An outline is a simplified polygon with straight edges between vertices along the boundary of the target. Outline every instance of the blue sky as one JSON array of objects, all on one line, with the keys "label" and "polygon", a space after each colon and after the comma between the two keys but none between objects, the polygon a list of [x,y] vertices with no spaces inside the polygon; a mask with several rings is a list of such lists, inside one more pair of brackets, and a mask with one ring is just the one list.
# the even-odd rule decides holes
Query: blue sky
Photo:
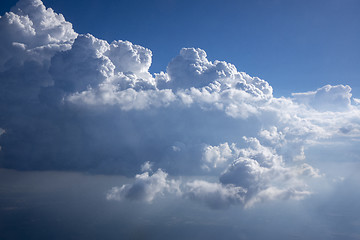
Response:
[{"label": "blue sky", "polygon": [[22,0],[9,12],[15,1],[1,1],[0,37],[0,239],[265,239],[359,239],[360,209],[359,201],[360,139],[359,48],[360,32],[359,1],[157,1],[61,1]]},{"label": "blue sky", "polygon": [[[99,38],[110,41],[119,39],[127,40],[153,50],[153,62],[150,72],[165,71],[167,64],[179,51],[182,47],[198,47],[204,49],[211,60],[223,60],[234,64],[240,70],[266,80],[275,88],[274,94],[278,96],[315,89],[327,84],[350,84],[355,95],[360,95],[359,74],[360,54],[360,38],[359,21],[360,2],[355,0],[305,1],[292,0],[288,1],[277,0],[263,1],[181,1],[177,0],[133,1],[91,1],[79,0],[71,2],[45,0],[44,4],[64,14],[67,20],[73,23],[75,30],[80,33],[91,33]],[[7,11],[17,1],[2,1],[1,12]]]}]

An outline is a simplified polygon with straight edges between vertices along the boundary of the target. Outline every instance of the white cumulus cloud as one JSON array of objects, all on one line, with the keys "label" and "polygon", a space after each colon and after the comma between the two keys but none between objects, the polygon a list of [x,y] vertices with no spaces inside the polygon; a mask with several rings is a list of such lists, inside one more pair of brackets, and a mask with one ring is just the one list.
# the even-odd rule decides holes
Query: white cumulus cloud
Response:
[{"label": "white cumulus cloud", "polygon": [[[204,203],[213,208],[225,208],[231,205],[251,206],[257,202],[275,199],[300,199],[311,194],[305,179],[323,176],[322,171],[311,166],[307,160],[307,150],[311,147],[341,142],[345,144],[360,138],[360,119],[359,98],[352,98],[351,87],[346,85],[327,85],[316,90],[303,93],[295,93],[290,97],[273,97],[273,87],[264,80],[239,71],[233,64],[218,60],[210,61],[204,49],[196,48],[183,48],[170,62],[165,71],[158,73],[148,72],[152,61],[152,50],[123,40],[116,40],[109,43],[90,34],[77,34],[63,16],[44,6],[40,0],[20,0],[18,4],[0,18],[0,123],[0,167],[28,170],[72,170],[118,174],[133,176],[145,159],[150,161],[143,165],[141,174],[135,176],[134,183],[113,188],[108,194],[108,199],[127,199],[151,202],[159,195],[178,189],[189,199]],[[177,176],[197,176],[195,180],[176,185],[167,174]],[[213,182],[207,182],[206,177],[218,180]],[[153,165],[159,169],[152,173]]]}]

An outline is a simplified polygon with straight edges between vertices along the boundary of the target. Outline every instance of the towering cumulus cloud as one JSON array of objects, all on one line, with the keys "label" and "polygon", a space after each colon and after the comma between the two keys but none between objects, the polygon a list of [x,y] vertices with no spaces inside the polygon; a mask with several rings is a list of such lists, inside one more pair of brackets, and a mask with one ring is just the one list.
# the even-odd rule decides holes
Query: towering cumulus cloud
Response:
[{"label": "towering cumulus cloud", "polygon": [[[135,176],[133,183],[113,188],[107,195],[109,200],[138,200],[148,202],[155,201],[156,197],[174,193],[178,196],[205,204],[212,208],[225,208],[235,204],[249,207],[258,202],[275,199],[302,199],[312,193],[306,182],[325,175],[306,161],[306,149],[325,140],[330,141],[358,139],[360,122],[359,99],[352,98],[350,86],[325,86],[314,91],[295,93],[290,97],[275,98],[268,82],[240,71],[232,64],[222,61],[209,61],[205,51],[198,48],[184,48],[168,65],[165,72],[150,74],[149,69],[152,59],[152,51],[127,41],[118,40],[111,43],[88,34],[77,34],[63,16],[44,6],[40,0],[21,0],[10,11],[0,18],[0,143],[0,166],[4,168],[31,170],[70,170]],[[136,174],[141,165],[143,173]]]}]

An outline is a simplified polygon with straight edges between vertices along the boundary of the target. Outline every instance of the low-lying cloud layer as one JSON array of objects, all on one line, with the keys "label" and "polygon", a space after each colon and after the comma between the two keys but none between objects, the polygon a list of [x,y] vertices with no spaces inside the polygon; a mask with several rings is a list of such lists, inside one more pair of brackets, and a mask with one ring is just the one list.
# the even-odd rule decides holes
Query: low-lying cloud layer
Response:
[{"label": "low-lying cloud layer", "polygon": [[[305,179],[323,176],[321,171],[306,163],[306,148],[325,140],[336,141],[337,137],[347,141],[359,137],[360,122],[359,99],[352,98],[350,85],[326,86],[304,93],[295,93],[290,97],[275,98],[268,82],[240,71],[233,65],[223,61],[209,61],[204,50],[197,48],[185,48],[169,63],[165,72],[153,74],[149,72],[153,54],[149,49],[121,40],[110,43],[88,34],[77,34],[63,16],[44,6],[40,0],[20,0],[12,10],[0,18],[0,110],[3,114],[0,118],[0,167],[29,170],[55,169],[117,174],[134,176],[142,164],[149,161],[154,165],[143,165],[143,173],[136,175],[134,183],[112,188],[107,199],[127,199],[151,202],[159,195],[174,193],[193,200],[204,203],[213,208],[225,208],[233,204],[241,204],[248,208],[255,203],[271,199],[300,199],[311,194]],[[169,179],[168,173],[172,176],[200,176],[195,180],[185,181]],[[204,180],[206,176],[213,177],[214,182]],[[159,170],[152,173],[151,167]]]}]

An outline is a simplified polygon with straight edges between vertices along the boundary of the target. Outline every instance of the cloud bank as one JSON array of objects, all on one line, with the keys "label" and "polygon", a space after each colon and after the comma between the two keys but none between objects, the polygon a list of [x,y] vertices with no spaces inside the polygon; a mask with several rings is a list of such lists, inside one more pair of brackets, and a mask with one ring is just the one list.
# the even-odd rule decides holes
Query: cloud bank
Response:
[{"label": "cloud bank", "polygon": [[[135,176],[134,183],[113,188],[108,195],[108,199],[125,199],[151,202],[159,195],[176,192],[186,198],[204,203],[213,208],[225,208],[236,203],[248,207],[258,202],[274,199],[300,199],[312,193],[306,183],[308,178],[322,177],[321,171],[306,162],[306,149],[325,140],[336,142],[338,138],[347,141],[359,138],[360,120],[359,99],[352,98],[351,87],[342,85],[334,86],[327,85],[316,90],[279,98],[273,97],[273,89],[268,82],[239,71],[233,64],[222,61],[209,61],[205,51],[198,48],[184,48],[169,63],[165,72],[149,73],[152,57],[151,50],[127,41],[118,40],[110,43],[88,34],[77,34],[63,16],[44,6],[40,0],[21,0],[10,11],[0,18],[0,140],[0,167],[27,170],[70,170]],[[196,180],[175,182],[168,175],[174,176],[199,176]],[[142,163],[152,162],[142,167],[143,173],[135,175]],[[204,180],[208,176],[215,181]],[[152,167],[157,168],[156,172],[151,172]]]}]

